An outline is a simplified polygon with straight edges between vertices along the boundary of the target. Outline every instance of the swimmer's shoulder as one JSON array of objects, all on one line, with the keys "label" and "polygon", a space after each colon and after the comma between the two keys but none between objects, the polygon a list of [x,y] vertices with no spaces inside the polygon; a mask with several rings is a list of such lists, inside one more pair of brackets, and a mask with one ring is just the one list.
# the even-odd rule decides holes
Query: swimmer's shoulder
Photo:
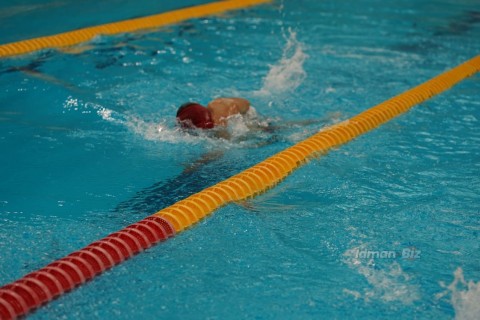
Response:
[{"label": "swimmer's shoulder", "polygon": [[250,108],[250,102],[246,99],[238,97],[220,97],[222,98],[217,98],[213,100],[209,103],[207,107],[212,110],[229,110],[229,114],[237,114],[235,113],[245,114]]}]

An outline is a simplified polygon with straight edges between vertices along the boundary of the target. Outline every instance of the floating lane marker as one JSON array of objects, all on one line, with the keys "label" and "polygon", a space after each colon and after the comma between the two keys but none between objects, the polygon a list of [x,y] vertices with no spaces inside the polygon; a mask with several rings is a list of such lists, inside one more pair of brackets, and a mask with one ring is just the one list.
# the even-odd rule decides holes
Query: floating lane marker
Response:
[{"label": "floating lane marker", "polygon": [[101,35],[110,35],[157,28],[177,23],[186,20],[210,15],[219,14],[227,11],[236,10],[273,1],[271,0],[228,0],[226,1],[218,1],[211,3],[191,7],[145,17],[127,20],[90,27],[63,33],[0,45],[0,58],[24,54],[47,48],[59,48],[73,46],[90,40],[96,36]]},{"label": "floating lane marker", "polygon": [[268,190],[309,159],[326,152],[330,149],[345,143],[407,111],[414,106],[446,90],[467,77],[480,71],[480,55],[420,85],[367,110],[348,120],[327,128],[287,149],[236,175],[172,205],[130,226],[50,264],[40,270],[33,272],[14,282],[0,288],[0,319],[12,319],[25,314],[32,310],[87,281],[99,274],[153,245],[174,235],[191,226],[211,213],[218,208],[233,202],[249,198]]},{"label": "floating lane marker", "polygon": [[26,314],[31,310],[84,283],[99,274],[157,243],[175,235],[175,231],[169,222],[159,217],[151,216],[142,220],[89,245],[88,246],[33,272],[14,282],[0,288],[0,319],[13,319]]}]

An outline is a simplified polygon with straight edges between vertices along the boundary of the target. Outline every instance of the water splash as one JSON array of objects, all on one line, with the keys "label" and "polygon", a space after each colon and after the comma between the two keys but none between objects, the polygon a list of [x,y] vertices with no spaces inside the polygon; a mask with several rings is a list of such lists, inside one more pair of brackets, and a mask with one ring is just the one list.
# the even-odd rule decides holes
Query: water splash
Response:
[{"label": "water splash", "polygon": [[436,298],[439,299],[447,295],[451,295],[450,301],[455,311],[455,319],[462,320],[478,319],[480,312],[480,304],[478,303],[480,300],[480,281],[476,283],[471,280],[467,282],[464,277],[463,269],[459,267],[454,271],[454,280],[448,286],[441,282],[440,285],[447,290],[436,295]]},{"label": "water splash", "polygon": [[344,293],[354,296],[357,299],[362,298],[367,302],[374,300],[380,300],[387,303],[392,302],[400,302],[406,305],[410,305],[415,301],[420,299],[418,287],[412,283],[412,277],[404,272],[400,264],[396,261],[387,262],[380,267],[376,265],[374,259],[362,259],[357,257],[356,253],[364,247],[362,245],[348,250],[344,254],[344,262],[351,268],[355,270],[367,280],[371,287],[365,289],[361,292],[356,291],[345,288]]},{"label": "water splash", "polygon": [[259,141],[266,140],[272,135],[267,129],[269,125],[269,119],[260,118],[252,106],[245,116],[236,115],[229,117],[228,128],[218,128],[210,130],[193,130],[187,133],[176,125],[174,118],[163,118],[158,120],[156,115],[146,115],[147,118],[140,116],[131,110],[124,112],[116,111],[97,103],[89,102],[85,102],[79,99],[69,96],[63,104],[64,112],[78,112],[82,114],[96,114],[103,120],[125,129],[147,141],[165,142],[175,144],[204,144],[208,147],[220,146],[224,148],[241,147],[255,147]]},{"label": "water splash", "polygon": [[289,35],[280,60],[275,65],[270,65],[270,69],[263,81],[263,85],[261,89],[254,92],[255,95],[264,96],[266,95],[277,94],[293,91],[302,83],[307,76],[307,74],[303,67],[303,65],[308,56],[304,51],[304,44],[297,40],[296,32],[289,29]]},{"label": "water splash", "polygon": [[140,136],[147,141],[152,141],[174,143],[174,144],[178,143],[197,144],[203,141],[209,141],[211,138],[199,130],[195,135],[189,135],[185,133],[177,127],[173,127],[169,126],[166,119],[163,119],[159,121],[147,120],[143,119],[136,115],[132,114],[117,112],[101,106],[97,106],[96,109],[98,115],[104,120],[123,127],[134,134]]}]

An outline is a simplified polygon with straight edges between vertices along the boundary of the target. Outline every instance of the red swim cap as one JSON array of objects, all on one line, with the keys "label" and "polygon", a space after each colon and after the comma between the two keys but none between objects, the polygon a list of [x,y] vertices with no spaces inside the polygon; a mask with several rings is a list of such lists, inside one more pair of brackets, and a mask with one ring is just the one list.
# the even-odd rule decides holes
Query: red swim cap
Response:
[{"label": "red swim cap", "polygon": [[211,115],[211,111],[197,103],[188,102],[182,105],[178,110],[176,116],[178,122],[185,128],[190,128],[194,127],[204,129],[209,129],[214,127],[214,123]]}]

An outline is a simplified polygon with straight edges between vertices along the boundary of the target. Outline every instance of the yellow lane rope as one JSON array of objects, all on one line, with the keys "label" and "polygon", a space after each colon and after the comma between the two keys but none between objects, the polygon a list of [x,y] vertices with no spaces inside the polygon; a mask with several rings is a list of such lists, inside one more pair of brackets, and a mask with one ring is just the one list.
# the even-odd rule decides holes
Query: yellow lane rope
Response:
[{"label": "yellow lane rope", "polygon": [[325,153],[330,149],[345,143],[375,128],[397,116],[407,111],[414,106],[448,89],[462,80],[480,71],[480,55],[422,84],[396,96],[343,122],[327,128],[287,149],[274,155],[254,166],[232,177],[187,198],[154,214],[154,216],[159,216],[170,222],[178,233],[194,224],[218,208],[229,203],[249,198],[265,191],[274,186],[307,160],[317,155]]},{"label": "yellow lane rope", "polygon": [[81,29],[49,36],[41,37],[0,45],[0,58],[18,55],[28,53],[47,48],[58,48],[72,46],[90,40],[96,36],[101,35],[108,35],[131,32],[162,27],[168,25],[177,23],[186,20],[211,15],[217,14],[232,10],[236,10],[269,2],[273,0],[226,0],[177,10],[155,15],[96,26]]}]

